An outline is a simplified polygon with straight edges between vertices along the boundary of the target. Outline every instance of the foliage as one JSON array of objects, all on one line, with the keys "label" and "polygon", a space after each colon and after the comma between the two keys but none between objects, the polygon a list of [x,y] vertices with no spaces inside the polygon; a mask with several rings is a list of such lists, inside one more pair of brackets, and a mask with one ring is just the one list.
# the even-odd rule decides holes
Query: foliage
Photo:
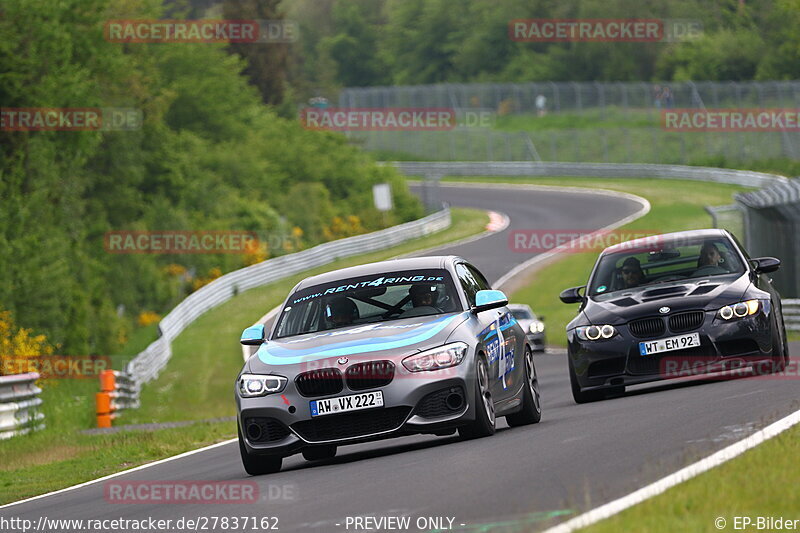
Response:
[{"label": "foliage", "polygon": [[[4,107],[118,107],[139,109],[145,117],[140,129],[129,131],[0,131],[0,305],[12,312],[20,325],[42,333],[67,354],[111,354],[120,347],[143,310],[163,314],[192,291],[220,273],[323,241],[335,217],[359,216],[359,231],[370,231],[419,217],[423,211],[395,170],[378,166],[338,135],[304,130],[296,120],[283,119],[266,104],[262,85],[251,85],[246,61],[220,44],[112,43],[102,36],[106,20],[161,18],[161,1],[63,0],[5,0],[0,12],[0,100]],[[165,231],[222,230],[291,235],[296,226],[303,233],[288,245],[240,254],[109,254],[103,247],[105,233],[114,230]],[[388,181],[395,195],[395,209],[385,220],[372,206],[372,185]],[[319,211],[309,211],[309,201],[319,202]],[[309,199],[301,191],[312,191]]]},{"label": "foliage", "polygon": [[[284,3],[289,17],[300,21],[302,30],[293,62],[303,67],[292,70],[290,80],[299,90],[331,91],[341,86],[483,82],[568,81],[634,81],[784,79],[800,79],[800,0],[677,0],[649,4],[635,0],[466,0],[298,0]],[[509,21],[529,19],[657,19],[699,22],[702,26],[701,35],[670,42],[518,42],[508,38]]]},{"label": "foliage", "polygon": [[33,335],[32,330],[24,328],[18,328],[10,311],[0,311],[0,375],[23,373],[26,369],[18,368],[25,365],[24,360],[53,354],[54,347],[49,344],[44,334]]}]

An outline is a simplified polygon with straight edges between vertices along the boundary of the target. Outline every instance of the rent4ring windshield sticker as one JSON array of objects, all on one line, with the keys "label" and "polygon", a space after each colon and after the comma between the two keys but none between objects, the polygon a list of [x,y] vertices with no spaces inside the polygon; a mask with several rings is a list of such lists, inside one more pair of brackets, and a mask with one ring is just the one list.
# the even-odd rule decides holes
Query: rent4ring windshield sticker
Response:
[{"label": "rent4ring windshield sticker", "polygon": [[445,281],[444,271],[422,271],[421,273],[413,272],[401,272],[388,274],[361,280],[349,280],[345,283],[325,288],[315,287],[311,293],[300,296],[305,291],[301,291],[290,303],[292,305],[323,296],[347,291],[377,287],[381,287],[413,283],[440,283]]}]

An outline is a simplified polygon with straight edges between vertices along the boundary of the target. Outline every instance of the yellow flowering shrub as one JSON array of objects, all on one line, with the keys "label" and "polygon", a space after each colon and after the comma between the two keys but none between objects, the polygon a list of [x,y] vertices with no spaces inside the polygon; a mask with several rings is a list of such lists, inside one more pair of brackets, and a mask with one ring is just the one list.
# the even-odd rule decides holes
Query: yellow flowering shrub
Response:
[{"label": "yellow flowering shrub", "polygon": [[147,326],[151,324],[159,322],[161,319],[160,315],[152,311],[143,311],[139,314],[137,322],[141,326]]},{"label": "yellow flowering shrub", "polygon": [[10,311],[0,311],[0,375],[7,375],[27,372],[29,370],[24,359],[32,359],[44,355],[53,355],[54,347],[49,344],[45,335],[32,335],[32,329],[17,328]]}]

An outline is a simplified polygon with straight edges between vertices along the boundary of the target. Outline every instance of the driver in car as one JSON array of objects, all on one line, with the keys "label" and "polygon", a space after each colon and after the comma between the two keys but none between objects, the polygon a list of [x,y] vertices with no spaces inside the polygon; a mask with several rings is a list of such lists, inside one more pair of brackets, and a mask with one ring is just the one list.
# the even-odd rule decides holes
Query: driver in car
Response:
[{"label": "driver in car", "polygon": [[435,285],[425,284],[417,284],[410,287],[409,292],[411,298],[412,304],[414,308],[423,307],[435,307],[438,299],[438,292]]},{"label": "driver in car", "polygon": [[640,261],[634,257],[629,257],[622,263],[621,272],[624,285],[624,288],[631,288],[639,286],[644,279],[644,274],[641,267]]},{"label": "driver in car", "polygon": [[353,324],[359,315],[357,306],[352,300],[346,297],[340,297],[330,302],[327,307],[327,319],[331,328],[337,328]]}]

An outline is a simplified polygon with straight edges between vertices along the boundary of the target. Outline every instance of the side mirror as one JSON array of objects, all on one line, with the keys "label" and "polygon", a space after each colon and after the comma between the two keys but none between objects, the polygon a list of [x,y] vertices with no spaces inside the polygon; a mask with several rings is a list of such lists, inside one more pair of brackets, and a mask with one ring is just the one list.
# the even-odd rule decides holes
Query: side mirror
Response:
[{"label": "side mirror", "polygon": [[762,257],[752,259],[753,266],[755,271],[760,274],[764,273],[768,273],[776,271],[780,268],[782,262],[778,259],[773,257]]},{"label": "side mirror", "polygon": [[240,343],[243,345],[259,346],[264,342],[265,330],[263,323],[246,328],[241,335]]},{"label": "side mirror", "polygon": [[580,290],[585,288],[585,286],[579,286],[566,289],[560,293],[559,297],[562,302],[569,304],[582,302],[585,298],[580,294]]},{"label": "side mirror", "polygon": [[508,298],[502,291],[496,290],[479,290],[476,295],[476,304],[471,310],[474,314],[484,311],[505,306],[508,304]]}]

